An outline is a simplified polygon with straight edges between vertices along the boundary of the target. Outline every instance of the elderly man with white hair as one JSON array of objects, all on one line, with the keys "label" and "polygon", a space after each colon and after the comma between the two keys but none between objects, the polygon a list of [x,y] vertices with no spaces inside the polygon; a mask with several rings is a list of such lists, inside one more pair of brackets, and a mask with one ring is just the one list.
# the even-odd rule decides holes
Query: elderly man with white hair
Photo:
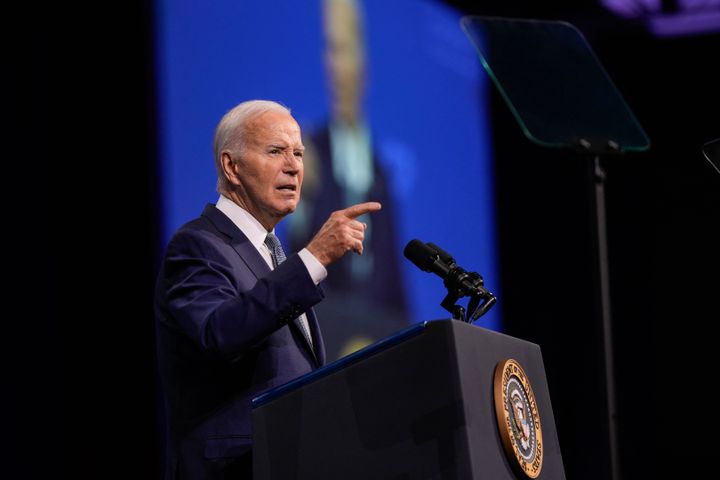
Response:
[{"label": "elderly man with white hair", "polygon": [[252,453],[251,400],[261,392],[287,382],[322,365],[326,358],[322,338],[312,307],[324,298],[319,284],[327,275],[326,267],[351,251],[362,254],[365,224],[355,218],[382,208],[378,202],[365,202],[334,212],[305,248],[287,258],[274,232],[277,223],[296,209],[301,196],[304,169],[303,160],[304,149],[299,126],[286,107],[272,101],[254,100],[239,104],[224,116],[216,128],[214,144],[219,200],[206,206],[200,217],[185,224],[171,238],[158,276],[155,300],[159,369],[165,393],[168,435],[166,477],[190,479],[252,478]]}]

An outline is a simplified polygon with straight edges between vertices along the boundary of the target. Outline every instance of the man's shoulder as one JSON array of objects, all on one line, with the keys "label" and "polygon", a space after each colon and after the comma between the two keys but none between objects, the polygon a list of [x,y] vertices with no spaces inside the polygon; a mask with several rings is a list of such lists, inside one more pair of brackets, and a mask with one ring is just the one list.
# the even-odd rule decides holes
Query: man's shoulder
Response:
[{"label": "man's shoulder", "polygon": [[197,234],[199,232],[208,231],[217,233],[219,230],[217,225],[217,221],[213,221],[212,217],[225,216],[217,208],[214,204],[207,204],[204,209],[201,215],[193,219],[188,221],[176,229],[171,238],[178,236]]},{"label": "man's shoulder", "polygon": [[210,242],[221,242],[226,243],[228,239],[226,234],[222,233],[217,226],[208,215],[209,211],[214,210],[219,213],[214,205],[207,205],[202,215],[185,223],[181,226],[172,234],[168,243],[172,246],[173,245],[183,244],[188,242],[193,243],[199,242],[203,243]]},{"label": "man's shoulder", "polygon": [[204,216],[200,216],[188,221],[182,225],[175,231],[174,235],[184,234],[189,232],[193,232],[201,230],[207,230],[212,227],[212,223]]},{"label": "man's shoulder", "polygon": [[211,222],[207,218],[200,216],[187,222],[176,229],[170,238],[170,242],[176,239],[191,236],[203,235],[203,232],[209,232],[213,230]]}]

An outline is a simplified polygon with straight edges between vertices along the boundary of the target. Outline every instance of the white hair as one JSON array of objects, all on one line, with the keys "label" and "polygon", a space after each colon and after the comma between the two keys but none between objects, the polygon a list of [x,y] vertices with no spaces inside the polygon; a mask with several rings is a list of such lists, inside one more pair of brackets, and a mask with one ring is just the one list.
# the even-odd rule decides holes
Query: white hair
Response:
[{"label": "white hair", "polygon": [[228,150],[235,150],[241,153],[244,147],[246,127],[251,120],[269,111],[290,113],[290,109],[277,102],[266,100],[250,100],[239,104],[225,114],[216,127],[213,142],[215,162],[217,174],[217,192],[226,194],[230,189],[230,184],[224,174],[222,162],[222,152]]}]

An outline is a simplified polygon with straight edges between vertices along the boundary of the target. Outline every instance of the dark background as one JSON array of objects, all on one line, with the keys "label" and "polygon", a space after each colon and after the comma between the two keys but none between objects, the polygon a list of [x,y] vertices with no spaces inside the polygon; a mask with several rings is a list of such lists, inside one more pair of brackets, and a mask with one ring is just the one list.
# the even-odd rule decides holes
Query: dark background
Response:
[{"label": "dark background", "polygon": [[[33,6],[7,12],[9,21],[20,20],[21,34],[8,37],[10,82],[7,94],[8,176],[5,181],[8,301],[22,313],[7,315],[3,354],[9,389],[3,400],[9,443],[2,456],[12,478],[159,478],[162,449],[152,319],[152,285],[158,262],[160,212],[156,148],[152,6],[141,0],[66,8]],[[622,478],[646,477],[680,468],[687,474],[703,471],[703,449],[712,448],[714,399],[708,390],[715,382],[713,327],[720,315],[716,294],[720,286],[720,177],[701,156],[701,144],[720,136],[720,73],[711,66],[720,48],[718,34],[665,38],[650,37],[639,22],[620,22],[591,2],[448,2],[472,14],[568,20],[582,30],[653,142],[649,152],[607,159],[607,200],[620,455]],[[609,478],[603,359],[595,284],[591,177],[586,160],[574,154],[532,146],[523,136],[502,101],[495,95],[493,115],[505,329],[510,334],[541,345],[568,479]]]}]

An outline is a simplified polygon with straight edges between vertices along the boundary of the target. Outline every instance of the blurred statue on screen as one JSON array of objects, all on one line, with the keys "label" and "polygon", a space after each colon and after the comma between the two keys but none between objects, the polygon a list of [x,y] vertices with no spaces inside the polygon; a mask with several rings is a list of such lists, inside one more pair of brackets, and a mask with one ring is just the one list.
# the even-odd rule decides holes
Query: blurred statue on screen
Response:
[{"label": "blurred statue on screen", "polygon": [[350,256],[333,266],[324,288],[329,291],[320,319],[325,319],[323,327],[329,359],[338,358],[400,330],[409,323],[405,288],[401,272],[400,246],[396,235],[397,225],[390,179],[374,146],[369,123],[363,112],[366,59],[361,5],[356,0],[323,0],[325,58],[330,90],[330,118],[325,125],[304,127],[305,161],[307,166],[304,187],[304,197],[289,227],[288,235],[293,247],[305,245],[329,214],[347,204],[353,204],[371,199],[382,203],[383,209],[372,216],[358,219],[367,224],[365,248],[362,256]]}]

